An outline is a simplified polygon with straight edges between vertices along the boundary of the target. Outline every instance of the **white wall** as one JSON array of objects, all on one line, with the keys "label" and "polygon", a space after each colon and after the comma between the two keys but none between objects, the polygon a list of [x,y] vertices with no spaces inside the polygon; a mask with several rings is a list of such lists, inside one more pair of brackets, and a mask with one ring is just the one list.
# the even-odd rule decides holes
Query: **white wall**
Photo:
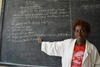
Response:
[{"label": "white wall", "polygon": [[1,15],[1,10],[2,4],[2,0],[0,0],[0,13]]}]

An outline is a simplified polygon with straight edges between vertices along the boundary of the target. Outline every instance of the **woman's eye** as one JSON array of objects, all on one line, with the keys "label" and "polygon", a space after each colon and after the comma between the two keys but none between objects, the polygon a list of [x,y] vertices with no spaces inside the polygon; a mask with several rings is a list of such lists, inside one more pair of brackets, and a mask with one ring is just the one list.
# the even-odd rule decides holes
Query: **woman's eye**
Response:
[{"label": "woman's eye", "polygon": [[81,30],[81,32],[86,32],[83,30]]},{"label": "woman's eye", "polygon": [[81,32],[84,32],[82,29]]},{"label": "woman's eye", "polygon": [[[80,32],[84,32],[86,32],[84,30],[80,30]],[[75,30],[75,32],[79,32],[78,30]]]}]

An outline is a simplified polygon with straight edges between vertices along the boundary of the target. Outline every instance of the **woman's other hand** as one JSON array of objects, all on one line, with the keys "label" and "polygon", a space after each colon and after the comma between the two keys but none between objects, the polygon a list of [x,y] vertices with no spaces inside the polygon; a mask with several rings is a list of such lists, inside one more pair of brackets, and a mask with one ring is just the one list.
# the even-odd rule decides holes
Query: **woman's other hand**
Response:
[{"label": "woman's other hand", "polygon": [[38,41],[39,44],[41,44],[43,40],[44,39],[39,38]]}]

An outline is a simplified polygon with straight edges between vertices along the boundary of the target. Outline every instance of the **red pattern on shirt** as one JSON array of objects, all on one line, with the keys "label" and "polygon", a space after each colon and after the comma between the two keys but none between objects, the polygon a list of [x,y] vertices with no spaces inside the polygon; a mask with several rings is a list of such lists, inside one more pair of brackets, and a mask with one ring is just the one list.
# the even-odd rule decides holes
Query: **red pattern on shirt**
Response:
[{"label": "red pattern on shirt", "polygon": [[82,62],[84,54],[85,49],[85,45],[83,46],[79,46],[75,45],[74,50],[74,52],[72,62],[71,67],[82,67]]}]

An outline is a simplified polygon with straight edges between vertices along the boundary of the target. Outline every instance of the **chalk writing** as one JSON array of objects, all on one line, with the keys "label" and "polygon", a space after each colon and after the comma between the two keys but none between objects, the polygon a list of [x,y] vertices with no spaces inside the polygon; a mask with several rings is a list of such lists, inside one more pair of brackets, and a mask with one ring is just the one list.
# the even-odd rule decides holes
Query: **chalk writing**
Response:
[{"label": "chalk writing", "polygon": [[[18,11],[19,13],[17,13],[13,15],[14,18],[54,18],[54,17],[57,18],[58,17],[59,18],[59,17],[69,17],[69,12],[64,9],[34,9],[34,11],[33,10],[30,10],[30,11],[28,10],[29,12],[26,11],[26,10],[21,10],[21,11]],[[31,8],[30,8],[31,9]],[[31,11],[31,12],[30,11]],[[33,12],[32,11],[33,11]],[[34,13],[33,13],[34,12]]]},{"label": "chalk writing", "polygon": [[84,9],[91,9],[96,8],[96,9],[100,8],[100,4],[89,4],[91,5],[88,4],[86,5],[81,5],[81,8]]},{"label": "chalk writing", "polygon": [[[67,34],[59,33],[59,34],[30,34],[30,33],[24,34],[24,33],[16,33],[16,34],[15,33],[11,33],[12,35],[11,35],[12,37],[10,38],[10,36],[7,37],[8,38],[8,41],[12,41],[12,42],[25,42],[25,41],[34,41],[34,40],[37,40],[38,37],[40,37],[40,36],[48,36],[48,37],[61,37],[61,36],[67,36],[67,37],[70,37],[71,35],[66,33]],[[36,37],[35,39],[34,37]],[[9,35],[9,34],[8,34]]]},{"label": "chalk writing", "polygon": [[[39,4],[34,1],[30,1],[26,0],[23,7],[23,5],[16,6],[18,7],[16,11],[15,12],[13,8],[13,12],[15,13],[12,14],[11,23],[10,25],[12,26],[7,26],[7,41],[17,42],[21,42],[32,41],[37,40],[38,37],[66,37],[64,36],[69,37],[71,36],[70,33],[64,32],[66,33],[60,33],[62,32],[56,33],[52,33],[52,31],[47,33],[44,32],[47,31],[46,28],[49,27],[49,29],[52,29],[53,25],[54,27],[53,32],[58,28],[65,27],[67,26],[66,22],[61,23],[60,21],[57,21],[57,18],[64,18],[69,19],[70,14],[68,9],[66,10],[67,9],[62,7],[62,8],[59,7],[55,8],[51,7],[53,8],[44,8],[40,6],[43,4],[44,4],[44,2],[40,2]],[[52,20],[51,19],[51,18],[56,19],[56,22]],[[51,0],[55,2],[56,1],[58,0]],[[57,23],[60,22],[59,24]],[[40,27],[43,26],[45,27]],[[37,28],[38,27],[40,28]]]}]

